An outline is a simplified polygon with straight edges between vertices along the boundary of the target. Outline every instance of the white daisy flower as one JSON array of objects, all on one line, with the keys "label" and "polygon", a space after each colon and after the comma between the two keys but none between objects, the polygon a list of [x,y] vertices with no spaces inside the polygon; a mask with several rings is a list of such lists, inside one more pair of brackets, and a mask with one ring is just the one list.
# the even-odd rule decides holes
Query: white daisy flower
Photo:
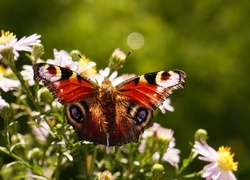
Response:
[{"label": "white daisy flower", "polygon": [[1,79],[0,77],[0,88],[5,92],[16,89],[18,86],[19,88],[20,82],[17,80],[10,79],[8,78],[2,77]]},{"label": "white daisy flower", "polygon": [[[147,143],[147,138],[152,137],[160,139],[167,142],[168,144],[168,146],[162,158],[162,160],[168,162],[173,166],[177,168],[178,168],[178,163],[180,162],[180,158],[179,153],[180,155],[180,150],[175,148],[175,138],[173,137],[174,131],[171,129],[166,128],[162,127],[157,123],[154,123],[153,126],[145,130],[143,134],[142,133],[142,138],[143,138],[140,145],[139,146],[138,150],[139,152],[143,152],[145,150]],[[157,150],[152,156],[152,159],[156,161],[157,160],[160,158],[160,154]]]},{"label": "white daisy flower", "polygon": [[218,149],[218,151],[215,150],[211,147],[204,141],[200,142],[196,140],[193,148],[192,151],[200,155],[198,159],[205,161],[210,163],[203,168],[204,171],[201,176],[207,180],[236,180],[236,178],[234,174],[233,175],[233,171],[237,171],[238,166],[238,162],[234,162],[233,160],[234,154],[231,154],[230,149],[229,147],[225,147],[223,146]]},{"label": "white daisy flower", "polygon": [[115,86],[123,82],[124,81],[128,80],[128,79],[136,77],[136,75],[134,74],[121,74],[123,75],[119,76],[112,80],[112,84]]},{"label": "white daisy flower", "polygon": [[18,80],[14,80],[9,78],[4,77],[6,70],[3,66],[0,65],[0,88],[5,92],[18,88],[20,86],[20,82]]},{"label": "white daisy flower", "polygon": [[[151,136],[164,140],[169,141],[173,138],[174,131],[171,129],[165,128],[160,125],[161,124],[155,123],[154,122],[153,126],[145,130],[146,134],[148,134],[150,137],[150,134],[152,135]],[[151,131],[152,133],[149,133],[146,131]],[[141,136],[145,137],[144,135]]]},{"label": "white daisy flower", "polygon": [[46,142],[46,140],[49,135],[50,126],[49,126],[45,120],[41,120],[39,123],[39,125],[31,125],[32,131],[35,136],[38,140],[42,142]]},{"label": "white daisy flower", "polygon": [[3,107],[8,106],[10,105],[3,99],[2,98],[0,95],[0,111]]},{"label": "white daisy flower", "polygon": [[172,112],[174,111],[174,107],[170,104],[171,102],[171,101],[168,97],[162,104],[163,105],[159,106],[159,108],[163,114],[165,114],[167,109],[169,111]]},{"label": "white daisy flower", "polygon": [[23,75],[24,80],[28,81],[29,86],[33,86],[34,84],[33,73],[33,69],[31,65],[25,65],[24,64],[23,69],[21,72],[22,77]]},{"label": "white daisy flower", "polygon": [[55,49],[53,51],[54,55],[54,59],[50,59],[46,61],[48,63],[57,65],[63,67],[70,69],[70,70],[78,72],[79,67],[79,63],[78,62],[74,62],[72,58],[69,53],[68,53],[64,50],[57,51],[59,50]]},{"label": "white daisy flower", "polygon": [[101,86],[104,80],[104,79],[108,78],[111,82],[113,86],[117,86],[119,84],[133,77],[135,77],[135,75],[133,74],[124,74],[120,76],[116,76],[119,74],[117,73],[119,72],[115,71],[110,74],[110,69],[111,68],[107,67],[106,68],[102,70],[101,68],[101,71],[100,69],[98,74],[90,75],[89,77],[94,80],[98,82],[98,86],[99,85]]},{"label": "white daisy flower", "polygon": [[101,86],[104,80],[108,78],[112,83],[113,86],[115,86],[115,80],[118,74],[117,70],[116,72],[115,70],[111,75],[110,73],[110,69],[111,68],[107,67],[106,68],[102,70],[103,69],[99,70],[99,73],[93,76],[89,76],[92,78],[94,78],[94,80],[96,80],[98,84],[99,85]]},{"label": "white daisy flower", "polygon": [[61,50],[59,51],[56,49],[53,50],[54,54],[54,59],[50,59],[46,61],[48,63],[57,65],[62,67],[67,68],[80,74],[86,76],[90,76],[96,72],[94,68],[96,65],[96,63],[84,57],[83,58],[85,59],[80,59],[80,61],[78,62],[73,60],[72,56],[67,52],[65,50]]},{"label": "white daisy flower", "polygon": [[40,42],[39,38],[42,36],[35,34],[34,34],[30,36],[26,37],[25,36],[19,40],[17,40],[16,36],[12,33],[8,32],[10,31],[4,32],[2,29],[1,33],[0,42],[0,61],[2,58],[2,51],[3,53],[6,49],[7,50],[11,49],[14,55],[14,58],[16,61],[19,56],[18,50],[19,51],[26,51],[31,52],[32,50],[32,46],[36,44],[40,43]]},{"label": "white daisy flower", "polygon": [[160,139],[170,141],[173,137],[174,131],[171,129],[165,128],[160,126],[160,127],[157,128],[155,133],[156,137],[158,137]]},{"label": "white daisy flower", "polygon": [[178,165],[180,161],[180,150],[176,148],[175,147],[175,138],[172,138],[169,143],[168,148],[163,156],[162,160],[163,158],[163,160],[168,162],[173,166],[178,169],[179,166]]},{"label": "white daisy flower", "polygon": [[107,170],[106,170],[100,174],[98,178],[98,180],[114,180],[115,179],[112,174],[112,173]]},{"label": "white daisy flower", "polygon": [[103,69],[99,70],[99,74],[104,78],[108,77],[110,72],[110,68],[108,67],[106,67],[106,68],[102,70]]}]

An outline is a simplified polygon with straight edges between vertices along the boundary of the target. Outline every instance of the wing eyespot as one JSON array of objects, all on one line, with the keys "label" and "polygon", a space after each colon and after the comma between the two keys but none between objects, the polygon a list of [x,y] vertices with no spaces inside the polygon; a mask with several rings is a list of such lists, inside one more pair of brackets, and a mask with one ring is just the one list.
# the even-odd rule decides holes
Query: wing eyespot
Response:
[{"label": "wing eyespot", "polygon": [[71,118],[78,122],[82,122],[84,118],[84,114],[80,111],[82,110],[76,106],[72,105],[74,106],[69,107],[71,108],[69,109]]},{"label": "wing eyespot", "polygon": [[146,123],[152,119],[153,115],[153,111],[148,109],[135,104],[134,105],[130,105],[128,109],[128,113],[131,117],[132,118],[134,123],[137,125],[141,125],[145,123]]},{"label": "wing eyespot", "polygon": [[144,108],[140,108],[139,110],[138,108],[136,115],[135,113],[134,120],[135,124],[141,124],[141,123],[146,121],[148,115],[148,111]]},{"label": "wing eyespot", "polygon": [[83,101],[80,102],[72,103],[65,106],[65,110],[67,119],[70,121],[76,122],[77,123],[83,123],[86,119],[88,111],[88,109],[86,103]]}]

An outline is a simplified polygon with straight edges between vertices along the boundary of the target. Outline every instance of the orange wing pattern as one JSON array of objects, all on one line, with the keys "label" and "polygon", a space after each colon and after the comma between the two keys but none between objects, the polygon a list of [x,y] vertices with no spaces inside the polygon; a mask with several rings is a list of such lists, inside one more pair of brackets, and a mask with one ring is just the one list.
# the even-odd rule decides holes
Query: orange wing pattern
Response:
[{"label": "orange wing pattern", "polygon": [[83,100],[96,94],[98,90],[98,86],[91,80],[87,77],[84,77],[77,74],[77,73],[70,70],[69,69],[54,65],[43,63],[38,63],[33,66],[34,74],[34,79],[42,81],[49,89],[52,93],[62,104],[66,104]]},{"label": "orange wing pattern", "polygon": [[128,80],[123,83],[122,83],[117,86],[117,90],[122,99],[126,99],[126,100],[140,105],[149,109],[154,109],[156,108],[175,90],[183,87],[186,75],[183,71],[177,70],[173,70],[175,71],[162,71],[150,73],[133,78]]}]

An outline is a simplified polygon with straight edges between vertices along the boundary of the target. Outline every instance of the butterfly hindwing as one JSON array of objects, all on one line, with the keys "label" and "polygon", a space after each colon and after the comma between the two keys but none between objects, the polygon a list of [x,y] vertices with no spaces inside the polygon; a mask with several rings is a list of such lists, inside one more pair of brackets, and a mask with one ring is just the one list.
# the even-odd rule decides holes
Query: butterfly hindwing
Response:
[{"label": "butterfly hindwing", "polygon": [[143,132],[149,125],[153,117],[153,110],[149,109],[133,103],[125,101],[122,101],[117,103],[116,112],[116,122],[112,128],[116,130],[112,132],[112,136],[117,137],[115,138],[120,140],[117,142],[121,145],[126,143],[133,142],[138,142],[139,137]]},{"label": "butterfly hindwing", "polygon": [[106,118],[106,117],[103,113],[99,103],[96,102],[96,99],[86,99],[86,101],[83,101],[72,103],[65,105],[65,113],[69,124],[73,126],[73,128],[77,131],[79,140],[84,140],[92,142],[96,144],[100,144],[107,145],[107,139],[105,129],[107,127],[101,127],[105,124]]},{"label": "butterfly hindwing", "polygon": [[100,105],[96,99],[92,98],[85,101],[78,102],[65,105],[65,113],[68,120],[69,124],[71,124],[77,132],[79,140],[86,140],[92,142],[96,144],[101,144],[109,146],[120,146],[127,143],[132,142],[137,142],[139,137],[147,126],[149,125],[153,116],[153,111],[141,107],[141,106],[124,101],[117,102],[116,104],[111,104],[116,109],[112,110],[108,110],[104,107]]},{"label": "butterfly hindwing", "polygon": [[50,90],[57,99],[63,104],[65,104],[79,101],[92,96],[97,92],[97,87],[95,83],[87,77],[83,77],[75,72],[72,71],[66,68],[50,64],[44,63],[38,63],[33,66],[34,74],[34,79],[42,81]]}]

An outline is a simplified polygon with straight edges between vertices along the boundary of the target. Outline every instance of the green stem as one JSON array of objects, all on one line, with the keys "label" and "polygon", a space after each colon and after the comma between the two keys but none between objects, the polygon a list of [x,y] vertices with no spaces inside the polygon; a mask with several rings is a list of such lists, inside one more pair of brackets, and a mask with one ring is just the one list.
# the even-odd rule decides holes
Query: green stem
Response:
[{"label": "green stem", "polygon": [[188,174],[182,177],[185,178],[190,178],[188,179],[192,178],[192,179],[201,175],[204,171],[202,169],[201,171],[192,173],[193,174]]},{"label": "green stem", "polygon": [[188,158],[183,160],[183,162],[182,167],[178,170],[177,175],[180,175],[188,166],[193,160],[195,157],[194,156],[194,152],[190,151],[192,152],[190,153]]},{"label": "green stem", "polygon": [[20,162],[20,163],[25,165],[26,166],[31,169],[32,167],[30,164],[24,161],[16,155],[10,152],[10,154],[9,155]]},{"label": "green stem", "polygon": [[25,82],[23,78],[22,77],[22,76],[18,70],[17,72],[17,68],[16,70],[15,65],[9,67],[11,68],[11,69],[18,79],[20,81],[21,85],[28,97],[32,102],[35,106],[38,111],[41,112],[42,112],[42,111],[41,107],[37,104],[35,99],[29,90],[29,88],[27,87]]},{"label": "green stem", "polygon": [[6,135],[6,145],[9,150],[11,146],[10,140],[9,129],[9,123],[8,119],[4,119],[4,125],[5,127],[4,128],[6,132],[5,131]]},{"label": "green stem", "polygon": [[93,174],[94,170],[95,161],[97,154],[97,147],[94,147],[94,150],[92,159],[91,164],[88,175],[92,178],[91,179],[93,178]]},{"label": "green stem", "polygon": [[5,138],[6,142],[6,147],[7,147],[6,149],[2,149],[1,153],[2,152],[3,152],[11,157],[17,161],[21,164],[23,164],[29,168],[33,168],[32,167],[29,163],[26,162],[18,156],[11,151],[12,147],[11,149],[11,143],[9,129],[11,125],[9,123],[9,119],[5,119],[4,126],[5,126],[4,130],[5,128],[6,137],[5,135],[6,139]]},{"label": "green stem", "polygon": [[20,157],[13,153],[8,149],[7,151],[7,149],[5,150],[0,151],[3,152],[11,157],[17,161],[21,164],[23,164],[29,168],[32,168],[32,166],[28,163],[21,159]]},{"label": "green stem", "polygon": [[[61,167],[62,161],[62,159],[63,155],[62,157],[61,153],[59,153],[58,152],[57,166],[55,172],[55,180],[59,180],[60,178]],[[61,148],[60,146],[60,151],[61,152]]]}]

